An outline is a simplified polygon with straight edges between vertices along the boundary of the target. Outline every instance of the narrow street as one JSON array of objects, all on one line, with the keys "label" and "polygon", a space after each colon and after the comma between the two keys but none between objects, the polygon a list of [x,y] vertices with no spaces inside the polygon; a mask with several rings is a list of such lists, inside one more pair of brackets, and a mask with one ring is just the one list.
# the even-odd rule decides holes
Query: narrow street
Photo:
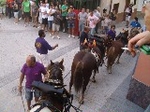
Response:
[{"label": "narrow street", "polygon": [[[4,18],[3,20],[0,20],[1,25],[0,28],[0,71],[1,69],[0,78],[0,112],[24,112],[23,106],[21,98],[18,94],[17,87],[19,82],[20,70],[25,62],[26,58],[30,53],[36,55],[34,44],[35,39],[38,37],[38,29],[33,28],[32,26],[24,27],[22,21],[18,24],[13,24],[13,19]],[[99,72],[96,76],[96,83],[90,82],[85,93],[85,99],[84,104],[79,107],[84,112],[144,112],[144,110],[137,105],[127,100],[126,97],[130,82],[133,72],[138,56],[134,58],[124,52],[120,60],[120,64],[114,64],[112,74],[108,74],[105,66],[99,67]],[[68,38],[67,34],[60,32],[60,39],[55,38],[53,39],[47,34],[45,39],[51,44],[49,45],[54,45],[58,42],[59,47],[54,50],[49,52],[49,59],[55,61],[59,61],[64,57],[64,64],[65,68],[64,75],[64,79],[66,86],[67,91],[69,83],[71,74],[70,73],[71,65],[74,55],[78,52],[79,48],[79,42],[78,37],[74,38]],[[74,95],[73,105],[77,107],[79,106],[77,96],[73,89],[72,92]],[[117,25],[117,33],[124,27],[123,23]],[[72,109],[71,112],[75,112]],[[24,98],[23,102],[24,101],[26,103]]]}]

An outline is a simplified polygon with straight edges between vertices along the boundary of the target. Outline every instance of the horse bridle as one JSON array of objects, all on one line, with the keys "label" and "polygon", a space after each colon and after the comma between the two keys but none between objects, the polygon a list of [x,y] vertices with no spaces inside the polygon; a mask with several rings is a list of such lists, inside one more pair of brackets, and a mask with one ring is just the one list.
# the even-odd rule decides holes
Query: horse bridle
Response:
[{"label": "horse bridle", "polygon": [[[54,85],[58,86],[59,85],[63,85],[63,84],[62,80],[58,79],[52,79],[49,77],[53,74],[51,73],[54,68],[49,69],[51,70],[47,70],[48,77],[47,82],[48,82]],[[59,67],[56,68],[59,69],[62,73],[63,71],[64,70]]]},{"label": "horse bridle", "polygon": [[96,53],[92,47],[91,52],[91,54],[95,57],[97,65],[97,66],[102,65],[103,61],[102,63],[101,58],[97,52]]}]

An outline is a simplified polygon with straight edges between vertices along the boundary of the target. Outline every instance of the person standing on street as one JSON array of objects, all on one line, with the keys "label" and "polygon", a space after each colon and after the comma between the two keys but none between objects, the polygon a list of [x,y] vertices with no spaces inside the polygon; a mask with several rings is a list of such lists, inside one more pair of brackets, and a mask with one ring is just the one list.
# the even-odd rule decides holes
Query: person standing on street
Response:
[{"label": "person standing on street", "polygon": [[130,19],[132,15],[132,6],[134,5],[130,4],[126,9],[125,11],[126,17],[126,27],[128,28],[129,27]]},{"label": "person standing on street", "polygon": [[43,64],[45,68],[47,67],[50,61],[49,62],[48,55],[48,50],[54,50],[57,46],[58,48],[58,44],[57,44],[54,46],[49,45],[49,43],[43,38],[46,36],[44,30],[39,30],[38,35],[40,36],[36,39],[35,44],[35,49],[36,47],[38,61]]},{"label": "person standing on street", "polygon": [[22,6],[24,17],[24,22],[25,28],[28,24],[29,26],[30,16],[30,11],[31,7],[30,2],[29,0],[24,0],[22,4]]},{"label": "person standing on street", "polygon": [[80,34],[79,32],[79,36],[80,38],[81,34],[84,30],[85,24],[86,24],[87,14],[85,11],[85,8],[82,8],[82,9],[81,13],[80,11],[78,15],[79,25],[79,30]]},{"label": "person standing on street", "polygon": [[63,25],[62,24],[63,28],[63,32],[67,32],[67,22],[66,17],[68,13],[68,10],[67,1],[65,0],[64,3],[61,8],[62,14],[62,18],[63,18],[62,23]]},{"label": "person standing on street", "polygon": [[72,35],[73,38],[75,38],[74,34],[75,22],[76,15],[73,11],[73,7],[71,6],[70,5],[69,11],[66,17],[68,25],[68,29],[69,37],[68,35],[69,39]]},{"label": "person standing on street", "polygon": [[52,25],[53,33],[53,37],[51,38],[53,38],[56,36],[59,40],[60,38],[59,34],[60,24],[62,20],[61,12],[60,9],[56,9],[56,12],[54,14],[54,20]]},{"label": "person standing on street", "polygon": [[92,36],[95,34],[95,29],[96,25],[100,20],[98,17],[93,14],[93,11],[91,11],[90,15],[87,20],[88,22],[88,24],[91,30],[90,33]]},{"label": "person standing on street", "polygon": [[22,92],[22,84],[24,80],[24,78],[26,78],[25,89],[25,98],[27,102],[27,104],[28,112],[29,112],[29,111],[31,108],[31,102],[33,98],[33,94],[34,94],[35,100],[35,102],[37,102],[41,94],[40,91],[37,90],[33,91],[32,90],[32,82],[35,81],[42,81],[42,73],[45,77],[46,75],[45,76],[46,72],[46,71],[43,65],[38,62],[36,62],[36,60],[35,56],[31,55],[29,55],[26,60],[26,62],[23,66],[21,70],[21,74],[20,76],[18,89],[21,94]]}]

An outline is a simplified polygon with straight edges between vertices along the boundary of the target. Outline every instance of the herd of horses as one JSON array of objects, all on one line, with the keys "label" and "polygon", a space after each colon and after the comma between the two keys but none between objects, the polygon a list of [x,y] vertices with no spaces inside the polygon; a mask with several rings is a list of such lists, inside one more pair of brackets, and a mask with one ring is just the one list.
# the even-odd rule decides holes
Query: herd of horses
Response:
[{"label": "herd of horses", "polygon": [[42,95],[39,101],[39,102],[32,106],[32,108],[29,112],[70,112],[70,108],[73,107],[76,112],[80,112],[81,110],[76,107],[72,105],[73,96],[71,93],[71,89],[73,85],[75,90],[75,91],[80,93],[79,99],[79,103],[83,105],[84,99],[84,93],[88,84],[91,79],[93,81],[91,82],[96,82],[95,77],[96,73],[100,71],[99,70],[98,68],[104,64],[105,64],[104,57],[108,60],[106,66],[109,74],[113,73],[112,72],[112,65],[115,63],[116,59],[118,64],[121,56],[124,51],[121,48],[126,45],[127,45],[129,39],[133,37],[139,33],[140,32],[136,29],[131,29],[130,32],[128,30],[124,30],[120,32],[115,41],[113,40],[109,37],[104,37],[94,36],[91,38],[89,40],[85,45],[84,47],[85,49],[80,51],[75,54],[71,67],[71,74],[69,86],[69,91],[66,90],[65,87],[63,79],[63,73],[64,67],[63,62],[64,62],[63,58],[60,62],[51,62],[47,68],[47,73],[48,79],[44,82],[39,84],[39,82],[34,82],[33,87],[42,91]]}]

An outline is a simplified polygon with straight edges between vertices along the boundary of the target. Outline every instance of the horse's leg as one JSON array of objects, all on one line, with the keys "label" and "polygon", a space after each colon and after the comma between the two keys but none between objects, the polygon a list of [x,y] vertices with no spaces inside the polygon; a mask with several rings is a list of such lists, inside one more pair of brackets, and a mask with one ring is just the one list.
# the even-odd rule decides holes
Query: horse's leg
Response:
[{"label": "horse's leg", "polygon": [[69,85],[69,92],[71,95],[71,88],[73,84],[73,75],[72,73]]},{"label": "horse's leg", "polygon": [[96,71],[97,70],[93,70],[93,76],[91,80],[91,81],[95,83],[97,81],[95,79]]},{"label": "horse's leg", "polygon": [[119,61],[121,54],[119,54],[117,58],[117,62],[115,63],[119,64],[120,62]]}]

